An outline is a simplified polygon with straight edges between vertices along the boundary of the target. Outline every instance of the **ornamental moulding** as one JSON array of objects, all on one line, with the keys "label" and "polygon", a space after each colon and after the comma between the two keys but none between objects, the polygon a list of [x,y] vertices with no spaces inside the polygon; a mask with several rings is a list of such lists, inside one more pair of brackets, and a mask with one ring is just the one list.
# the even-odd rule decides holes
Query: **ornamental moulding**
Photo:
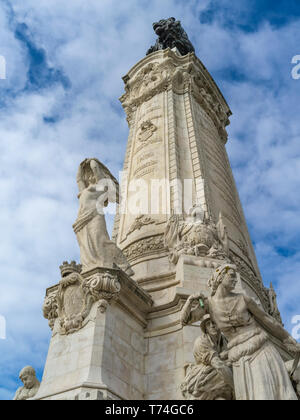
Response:
[{"label": "ornamental moulding", "polygon": [[163,235],[158,235],[139,240],[131,244],[124,249],[123,250],[124,255],[126,256],[129,261],[131,261],[137,258],[143,257],[162,251],[167,251],[164,244],[164,239]]},{"label": "ornamental moulding", "polygon": [[180,67],[177,66],[177,60],[170,56],[162,63],[154,62],[147,63],[131,80],[129,77],[125,78],[125,93],[120,99],[128,118],[129,125],[132,122],[134,113],[139,106],[161,92],[168,90],[172,90],[175,94],[184,94],[190,92],[193,96],[197,103],[199,103],[214,123],[222,140],[226,142],[228,137],[225,127],[230,124],[229,119],[231,112],[225,109],[210,84],[205,78],[200,68],[190,61]]}]

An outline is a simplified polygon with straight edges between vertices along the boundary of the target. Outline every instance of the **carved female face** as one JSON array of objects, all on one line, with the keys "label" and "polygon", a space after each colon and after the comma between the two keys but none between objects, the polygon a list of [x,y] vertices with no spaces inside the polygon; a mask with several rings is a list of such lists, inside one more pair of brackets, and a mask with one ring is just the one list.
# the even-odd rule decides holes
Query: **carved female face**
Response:
[{"label": "carved female face", "polygon": [[227,273],[226,273],[222,282],[222,286],[229,292],[231,292],[235,289],[237,282],[237,278],[236,273],[233,269],[229,269]]}]

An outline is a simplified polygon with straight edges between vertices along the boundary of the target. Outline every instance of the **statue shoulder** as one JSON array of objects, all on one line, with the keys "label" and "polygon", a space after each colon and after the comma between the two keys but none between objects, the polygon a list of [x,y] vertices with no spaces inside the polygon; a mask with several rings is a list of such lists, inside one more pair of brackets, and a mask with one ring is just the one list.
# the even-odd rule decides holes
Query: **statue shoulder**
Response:
[{"label": "statue shoulder", "polygon": [[14,400],[18,400],[20,397],[24,389],[24,387],[19,387],[16,392],[14,398]]}]

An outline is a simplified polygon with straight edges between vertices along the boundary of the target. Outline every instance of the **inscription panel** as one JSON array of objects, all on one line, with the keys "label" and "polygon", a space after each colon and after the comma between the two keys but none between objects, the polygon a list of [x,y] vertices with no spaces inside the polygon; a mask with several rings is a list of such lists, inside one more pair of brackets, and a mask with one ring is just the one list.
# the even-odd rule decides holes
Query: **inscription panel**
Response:
[{"label": "inscription panel", "polygon": [[[164,95],[160,94],[140,105],[135,123],[136,127],[130,159],[127,198],[127,212],[123,217],[122,228],[121,243],[127,243],[127,241],[137,240],[138,237],[144,234],[147,229],[161,233],[159,224],[165,221],[166,216],[163,212],[156,213],[157,198],[154,205],[151,194],[154,194],[152,186],[154,180],[161,180],[166,178],[166,170],[164,138],[164,125],[163,121],[164,105]],[[156,216],[157,221],[157,225],[145,226],[143,229],[134,231],[129,237],[126,233],[130,228],[138,215],[137,211],[139,206],[141,214],[145,214],[150,217]],[[159,209],[165,209],[166,194],[160,194],[159,199]],[[143,180],[146,184],[140,183]]]}]

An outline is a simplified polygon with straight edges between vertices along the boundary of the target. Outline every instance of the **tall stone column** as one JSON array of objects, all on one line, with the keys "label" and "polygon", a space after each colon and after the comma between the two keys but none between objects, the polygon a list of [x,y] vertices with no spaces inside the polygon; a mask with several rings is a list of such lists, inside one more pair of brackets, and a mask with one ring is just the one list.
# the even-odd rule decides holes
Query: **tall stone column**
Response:
[{"label": "tall stone column", "polygon": [[135,65],[123,79],[125,84],[125,93],[120,99],[127,116],[129,135],[124,167],[122,189],[123,202],[115,219],[113,237],[126,256],[135,273],[134,278],[139,285],[151,294],[155,304],[147,316],[148,324],[145,334],[148,352],[145,358],[146,398],[182,398],[179,386],[184,377],[186,364],[193,361],[192,351],[193,343],[199,333],[199,329],[187,326],[183,331],[180,321],[180,310],[188,295],[199,291],[209,294],[207,282],[215,268],[227,260],[235,263],[240,274],[239,289],[252,297],[270,314],[271,310],[269,291],[263,286],[255,255],[225,147],[227,140],[226,128],[231,112],[223,96],[210,74],[193,52],[181,57],[179,50],[169,48],[151,53]]},{"label": "tall stone column", "polygon": [[[188,220],[190,207],[199,206],[204,213],[204,217],[208,222],[217,225],[220,221],[228,236],[229,256],[237,265],[242,275],[243,287],[264,305],[268,305],[268,299],[262,283],[255,255],[229,162],[225,146],[227,139],[226,127],[229,123],[231,112],[223,96],[212,78],[200,60],[192,53],[182,57],[177,50],[166,49],[150,54],[134,66],[124,78],[126,93],[120,98],[127,116],[130,130],[125,160],[122,191],[124,202],[120,212],[116,217],[113,236],[132,264],[136,273],[135,279],[147,289],[158,288],[163,284],[174,283],[171,272],[175,273],[175,265],[169,262],[169,250],[164,240],[167,224],[171,215],[177,214],[183,223]],[[135,209],[138,198],[141,198],[139,208]],[[204,267],[209,263],[203,261]]]}]

